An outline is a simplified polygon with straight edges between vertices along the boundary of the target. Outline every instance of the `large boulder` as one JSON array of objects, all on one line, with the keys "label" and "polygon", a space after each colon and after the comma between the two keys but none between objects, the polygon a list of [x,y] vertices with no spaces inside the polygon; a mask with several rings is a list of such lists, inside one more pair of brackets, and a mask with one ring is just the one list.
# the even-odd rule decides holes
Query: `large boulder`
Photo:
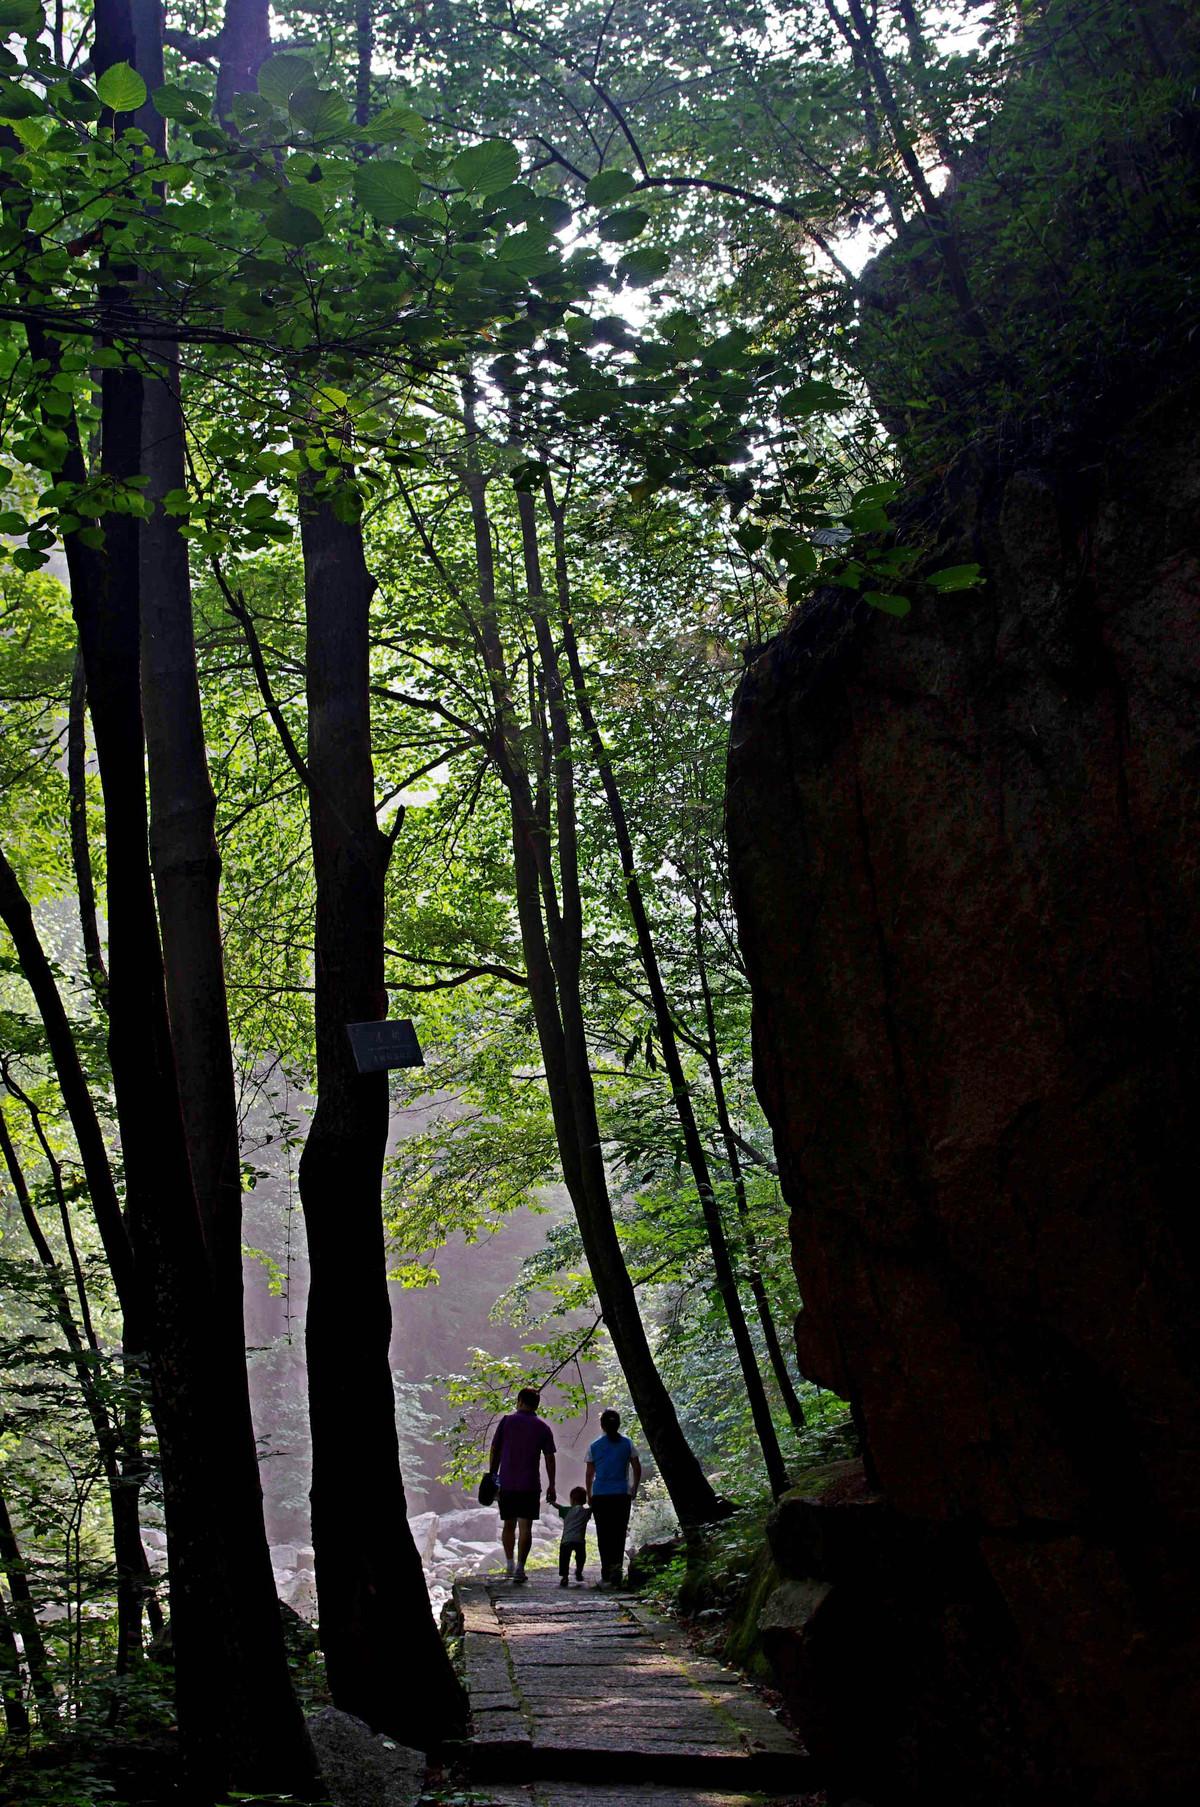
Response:
[{"label": "large boulder", "polygon": [[422,1792],[426,1768],[425,1755],[373,1733],[363,1721],[329,1706],[308,1717],[308,1729],[321,1768],[322,1778],[333,1807],[414,1807]]},{"label": "large boulder", "polygon": [[[981,562],[984,588],[920,602],[901,624],[833,596],[818,597],[749,668],[734,709],[727,814],[735,900],[753,996],[756,1083],[774,1131],[802,1300],[796,1341],[804,1374],[852,1400],[876,1496],[819,1517],[808,1577],[819,1581],[864,1547],[879,1616],[860,1600],[865,1655],[888,1644],[896,1591],[880,1587],[879,1538],[905,1572],[906,1648],[891,1650],[911,1721],[889,1727],[896,1799],[935,1786],[969,1800],[1160,1806],[1193,1798],[1200,1775],[1200,1402],[1195,1102],[1200,1084],[1200,416],[1195,382],[1182,382],[1110,441],[1065,464],[962,468],[921,522],[940,563]],[[816,1651],[844,1583],[779,1600],[771,1637],[787,1613],[800,1649]],[[840,1736],[863,1743],[871,1728],[847,1715]]]}]

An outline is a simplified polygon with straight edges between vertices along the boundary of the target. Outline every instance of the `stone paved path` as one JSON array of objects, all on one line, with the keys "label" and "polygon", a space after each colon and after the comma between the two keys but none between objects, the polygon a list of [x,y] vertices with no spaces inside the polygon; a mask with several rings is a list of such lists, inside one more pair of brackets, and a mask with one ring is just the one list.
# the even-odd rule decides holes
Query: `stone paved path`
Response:
[{"label": "stone paved path", "polygon": [[621,1807],[633,1798],[643,1807],[748,1807],[765,1799],[797,1801],[816,1786],[807,1754],[753,1691],[728,1669],[694,1654],[678,1631],[627,1597],[586,1588],[559,1590],[556,1577],[535,1575],[524,1589],[498,1579],[460,1582],[454,1592],[463,1623],[463,1658],[472,1711],[472,1734],[464,1753],[474,1787],[485,1781],[497,1807]]}]

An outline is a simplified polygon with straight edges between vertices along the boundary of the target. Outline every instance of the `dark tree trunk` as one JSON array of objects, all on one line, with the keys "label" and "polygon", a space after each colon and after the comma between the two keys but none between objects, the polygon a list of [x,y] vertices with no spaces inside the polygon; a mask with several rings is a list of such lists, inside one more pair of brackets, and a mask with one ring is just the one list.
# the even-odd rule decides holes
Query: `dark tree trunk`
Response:
[{"label": "dark tree trunk", "polygon": [[[168,1010],[189,1160],[213,1291],[212,1361],[225,1402],[225,1459],[235,1480],[226,1504],[227,1559],[246,1649],[256,1651],[260,1685],[269,1693],[280,1730],[298,1750],[305,1744],[299,1708],[292,1697],[268,1547],[244,1353],[241,1190],[238,1122],[219,912],[220,859],[215,834],[215,801],[209,777],[195,653],[187,541],[161,503],[168,492],[185,487],[187,475],[177,347],[159,343],[155,359],[156,375],[143,383],[141,466],[154,512],[140,529],[140,627],[141,687],[149,776],[151,857],[162,937]],[[140,70],[152,89],[162,79],[159,0],[134,0]],[[165,126],[146,121],[157,150],[165,151]]]},{"label": "dark tree trunk", "polygon": [[[92,1208],[123,1315],[123,1345],[131,1389],[139,1385],[147,1334],[146,1305],[135,1279],[134,1261],[101,1128],[68,1018],[53,973],[40,942],[29,905],[4,854],[0,850],[0,916],[13,939],[21,969],[37,1003],[60,1090],[78,1148]],[[125,1434],[122,1453],[122,1488],[113,1501],[115,1554],[119,1589],[137,1590],[154,1625],[157,1614],[140,1537],[138,1494],[145,1470],[138,1451],[139,1437]],[[134,1426],[141,1422],[139,1407],[129,1415]],[[130,1652],[135,1648],[135,1638],[129,1634]],[[86,561],[77,558],[77,574]]]},{"label": "dark tree trunk", "polygon": [[[563,513],[546,487],[554,528],[559,620],[579,714],[597,765],[617,843],[628,904],[640,958],[649,989],[664,1062],[691,1172],[695,1181],[718,1288],[735,1347],[771,1489],[776,1497],[788,1488],[788,1478],[741,1299],[718,1200],[681,1059],[674,1024],[636,866],[632,837],[621,792],[593,711],[572,623]],[[541,589],[533,498],[527,493],[519,497],[527,573]],[[538,635],[542,658],[553,666],[552,695],[562,695],[557,660],[544,612],[541,608]],[[555,757],[560,770],[571,758],[565,726],[556,736]]]},{"label": "dark tree trunk", "polygon": [[9,1586],[12,1623],[21,1639],[31,1692],[37,1704],[40,1723],[45,1730],[53,1731],[59,1719],[59,1706],[50,1676],[47,1657],[25,1563],[21,1554],[5,1495],[0,1491],[0,1562]]},{"label": "dark tree trunk", "polygon": [[580,927],[573,791],[569,757],[555,759],[560,865],[564,880],[564,903],[559,905],[547,835],[537,816],[522,748],[495,608],[495,573],[485,480],[476,455],[473,403],[467,390],[468,469],[465,482],[472,513],[481,612],[480,633],[497,719],[494,753],[509,795],[512,818],[515,881],[523,948],[562,1167],[604,1319],[648,1443],[681,1524],[701,1523],[721,1515],[721,1506],[679,1424],[671,1398],[656,1367],[612,1215],[585,1032],[579,979]]},{"label": "dark tree trunk", "polygon": [[24,1696],[19,1652],[8,1606],[0,1591],[0,1700],[2,1704],[6,1731],[11,1740],[22,1742],[29,1737],[30,1719]]},{"label": "dark tree trunk", "polygon": [[[253,1517],[253,1444],[248,1446],[225,1317],[217,1311],[191,1168],[175,1062],[149,860],[140,682],[139,526],[134,516],[106,515],[104,556],[83,560],[68,535],[67,552],[104,794],[110,931],[110,1054],[125,1167],[128,1214],[139,1282],[147,1301],[149,1372],[161,1454],[170,1558],[170,1586],[178,1717],[185,1754],[196,1789],[244,1786],[305,1791],[315,1780],[315,1767],[285,1668],[276,1615],[268,1627],[260,1599],[242,1597],[243,1564],[258,1553],[232,1550]],[[121,481],[141,472],[144,380],[134,369],[105,369],[101,389],[102,471]],[[95,10],[95,67],[101,72],[117,60],[139,60],[131,12],[123,0],[102,0]],[[130,273],[111,269],[102,272],[102,294],[119,300]],[[140,13],[153,37],[157,8]]]},{"label": "dark tree trunk", "polygon": [[47,1281],[57,1321],[70,1354],[98,1450],[109,1496],[117,1579],[117,1631],[116,1674],[125,1675],[142,1656],[141,1621],[144,1600],[151,1587],[150,1572],[141,1539],[136,1492],[123,1470],[120,1430],[102,1396],[94,1358],[100,1353],[84,1307],[84,1332],[76,1323],[63,1273],[38,1220],[26,1180],[2,1111],[0,1111],[0,1149],[27,1231]]},{"label": "dark tree trunk", "polygon": [[747,1276],[755,1302],[770,1363],[793,1430],[802,1430],[807,1420],[789,1371],[762,1271],[754,1225],[746,1189],[742,1161],[728,1107],[718,1043],[714,1008],[704,952],[701,914],[698,902],[695,917],[695,946],[705,1015],[706,1039],[704,1055],[713,1089],[715,1107],[735,1195],[735,1202],[748,1259]]},{"label": "dark tree trunk", "polygon": [[373,0],[358,0],[356,15],[356,46],[355,123],[360,126],[366,126],[370,117],[371,79],[374,42]]},{"label": "dark tree trunk", "polygon": [[258,70],[271,52],[269,13],[269,0],[226,0],[223,24],[219,36],[219,62],[216,91],[216,114],[223,124],[231,124],[233,99],[237,93],[256,93]]},{"label": "dark tree trunk", "polygon": [[346,1029],[347,1022],[382,1020],[389,1005],[384,980],[384,884],[391,845],[376,823],[369,696],[369,607],[375,585],[365,564],[361,531],[309,496],[302,497],[301,518],[306,597],[308,741],[312,849],[316,884],[315,977],[317,1104],[298,1170],[309,1245],[310,1283],[306,1328],[313,1463],[311,1503],[321,1637],[331,1692],[337,1706],[419,1748],[428,1749],[461,1720],[461,1694],[433,1620],[419,1556],[410,1532],[400,1466],[389,1352],[391,1321],[381,1197],[389,1111],[386,1073],[358,1074]]},{"label": "dark tree trunk", "polygon": [[95,889],[88,834],[86,784],[86,679],[82,657],[77,654],[69,703],[67,761],[71,851],[78,898],[86,966],[98,1004],[105,1009],[107,1001],[107,975],[100,939]]}]

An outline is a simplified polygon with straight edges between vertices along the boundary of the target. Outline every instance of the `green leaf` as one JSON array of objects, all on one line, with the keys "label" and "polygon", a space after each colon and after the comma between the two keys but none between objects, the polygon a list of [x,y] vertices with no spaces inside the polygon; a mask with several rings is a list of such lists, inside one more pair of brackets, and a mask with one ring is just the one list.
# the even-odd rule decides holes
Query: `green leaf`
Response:
[{"label": "green leaf", "polygon": [[515,146],[506,140],[492,139],[467,149],[454,158],[450,166],[450,178],[469,193],[492,194],[510,186],[517,178],[520,168],[520,158]]},{"label": "green leaf", "polygon": [[911,606],[909,599],[897,594],[871,590],[863,592],[864,600],[876,609],[896,617],[903,617],[909,614]]},{"label": "green leaf", "polygon": [[320,138],[332,135],[345,126],[349,115],[348,103],[342,95],[332,90],[322,90],[314,84],[299,89],[290,96],[288,107],[291,117],[313,137]]},{"label": "green leaf", "polygon": [[778,410],[781,418],[786,420],[822,412],[835,411],[849,404],[851,397],[828,382],[812,379],[792,390],[781,399]]},{"label": "green leaf", "polygon": [[6,77],[0,77],[0,120],[23,120],[45,113],[47,109],[41,97]]},{"label": "green leaf", "polygon": [[292,246],[303,246],[320,240],[324,235],[324,225],[311,210],[285,200],[270,211],[263,222],[269,235]]},{"label": "green leaf", "polygon": [[737,530],[734,537],[741,549],[748,554],[752,554],[761,548],[767,537],[766,530],[762,527],[747,523]]},{"label": "green leaf", "polygon": [[173,84],[166,84],[153,91],[151,99],[155,109],[161,117],[171,120],[188,120],[205,116],[204,98],[195,92]]},{"label": "green leaf", "polygon": [[268,58],[260,67],[257,80],[258,93],[272,105],[282,110],[286,109],[293,94],[303,88],[316,85],[314,71],[308,61],[294,54],[282,53]]},{"label": "green leaf", "polygon": [[96,91],[102,103],[116,114],[133,112],[146,103],[148,91],[142,76],[126,62],[121,61],[113,64],[101,74],[96,83]]},{"label": "green leaf", "polygon": [[356,168],[353,185],[355,198],[361,207],[382,223],[391,224],[414,210],[418,205],[420,193],[420,179],[411,164],[396,160],[373,158]]},{"label": "green leaf", "polygon": [[390,142],[406,137],[421,139],[428,130],[424,118],[412,108],[393,105],[385,108],[361,130],[363,138],[371,142]]},{"label": "green leaf", "polygon": [[357,523],[361,518],[363,510],[363,499],[361,493],[353,484],[341,482],[331,496],[331,505],[335,518],[346,524],[352,525]]},{"label": "green leaf", "polygon": [[770,549],[773,556],[788,567],[792,574],[810,576],[817,570],[819,560],[815,548],[793,530],[788,528],[777,528],[770,533]]},{"label": "green leaf", "polygon": [[629,208],[608,215],[599,222],[598,230],[602,239],[617,243],[627,242],[640,235],[650,221],[650,214],[642,208]]},{"label": "green leaf", "polygon": [[510,275],[525,280],[537,275],[551,265],[554,260],[545,235],[537,230],[527,230],[509,236],[499,247],[497,258],[503,270]]},{"label": "green leaf", "polygon": [[636,187],[635,178],[626,171],[612,169],[601,172],[587,183],[584,196],[590,205],[604,207]]},{"label": "green leaf", "polygon": [[983,580],[980,564],[972,563],[943,568],[927,576],[924,581],[939,594],[970,589],[980,586]]},{"label": "green leaf", "polygon": [[12,553],[13,561],[20,570],[30,572],[38,570],[48,562],[48,557],[44,552],[23,548],[19,548]]},{"label": "green leaf", "polygon": [[635,287],[646,285],[666,273],[670,269],[671,260],[667,252],[655,247],[647,246],[637,248],[622,257],[617,267],[617,277]]},{"label": "green leaf", "polygon": [[0,38],[15,34],[35,38],[43,28],[44,18],[40,0],[0,0]]}]

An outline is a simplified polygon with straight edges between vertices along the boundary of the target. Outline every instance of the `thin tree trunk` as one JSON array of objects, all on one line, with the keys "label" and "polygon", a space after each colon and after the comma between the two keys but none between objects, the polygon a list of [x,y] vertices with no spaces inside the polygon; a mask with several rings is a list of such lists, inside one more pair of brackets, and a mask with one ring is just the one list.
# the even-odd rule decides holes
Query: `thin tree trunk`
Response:
[{"label": "thin tree trunk", "polygon": [[85,1314],[84,1331],[77,1326],[63,1273],[38,1220],[28,1185],[5,1119],[0,1110],[0,1149],[29,1236],[46,1277],[55,1315],[72,1360],[81,1394],[92,1428],[109,1495],[117,1578],[117,1648],[115,1669],[118,1676],[126,1674],[142,1658],[141,1619],[145,1596],[152,1584],[140,1533],[135,1492],[132,1514],[129,1509],[129,1484],[123,1471],[120,1435],[98,1388],[95,1358],[99,1352]]},{"label": "thin tree trunk", "polygon": [[[12,938],[23,974],[37,1003],[60,1090],[78,1148],[92,1208],[123,1315],[123,1352],[131,1394],[139,1390],[147,1333],[143,1294],[135,1281],[133,1253],[122,1214],[103,1135],[68,1018],[53,973],[40,942],[29,904],[4,854],[0,850],[0,916]],[[122,1488],[114,1500],[114,1548],[119,1587],[138,1588],[152,1629],[161,1629],[161,1615],[152,1589],[140,1533],[138,1498],[145,1471],[139,1448],[140,1436],[123,1438]],[[85,548],[76,546],[67,556],[74,559],[73,585],[91,565]],[[136,1403],[130,1408],[133,1421],[140,1424],[141,1407]]]},{"label": "thin tree trunk", "polygon": [[103,1134],[80,1060],[71,1022],[64,1007],[53,971],[42,947],[28,901],[5,854],[0,849],[0,916],[13,942],[22,973],[38,1007],[59,1086],[78,1148],[92,1208],[134,1353],[140,1347],[132,1252],[113,1178]]},{"label": "thin tree trunk", "polygon": [[308,1236],[310,1281],[306,1328],[312,1448],[312,1528],[322,1647],[334,1704],[418,1748],[428,1749],[461,1722],[463,1699],[432,1616],[419,1555],[407,1524],[390,1361],[391,1316],[381,1198],[389,1112],[387,1075],[357,1073],[346,1024],[386,1017],[384,885],[391,845],[376,823],[369,695],[369,607],[375,584],[366,567],[360,527],[337,520],[329,503],[301,494],[301,528],[304,565],[311,836],[316,887],[315,998],[317,1105],[299,1165],[299,1185]]},{"label": "thin tree trunk", "polygon": [[713,1088],[715,1108],[733,1184],[736,1206],[748,1259],[747,1276],[755,1302],[770,1363],[793,1429],[804,1429],[805,1414],[788,1369],[760,1263],[758,1245],[744,1179],[744,1171],[728,1108],[719,1052],[714,1008],[704,952],[700,910],[697,902],[694,922],[697,968],[700,979],[706,1029],[704,1056]]},{"label": "thin tree trunk", "polygon": [[374,38],[373,0],[358,0],[356,14],[356,47],[355,120],[357,125],[364,126],[369,122],[370,114],[372,64]]},{"label": "thin tree trunk", "polygon": [[86,774],[86,680],[82,657],[77,653],[69,704],[67,764],[71,847],[87,970],[97,1002],[104,1009],[107,1002],[107,975],[100,938],[94,881],[90,852],[87,817]]},{"label": "thin tree trunk", "polygon": [[6,1730],[9,1738],[21,1742],[28,1738],[31,1727],[23,1690],[20,1657],[8,1605],[0,1591],[0,1699],[2,1703]]},{"label": "thin tree trunk", "polygon": [[560,872],[563,876],[563,902],[559,904],[547,836],[538,821],[511,695],[496,611],[494,560],[484,478],[477,455],[473,394],[469,382],[464,395],[469,464],[464,480],[472,515],[481,612],[480,634],[497,720],[494,754],[510,797],[518,914],[528,976],[562,1167],[604,1319],[648,1443],[681,1523],[694,1525],[720,1516],[723,1508],[684,1435],[669,1394],[656,1367],[616,1229],[607,1186],[579,985],[580,918],[572,777],[569,758],[556,758]]},{"label": "thin tree trunk", "polygon": [[914,81],[927,110],[933,140],[944,165],[953,170],[955,157],[944,114],[937,106],[931,93],[926,42],[922,28],[913,0],[896,0],[896,7],[904,26],[914,70]]},{"label": "thin tree trunk", "polygon": [[[626,894],[642,966],[647,979],[666,1070],[690,1168],[696,1184],[719,1292],[734,1343],[769,1483],[776,1497],[790,1484],[738,1288],[716,1193],[686,1077],[637,870],[633,844],[621,792],[593,711],[575,636],[571,613],[563,512],[547,486],[546,498],[553,524],[560,625],[579,714],[599,771],[619,852]],[[519,497],[527,570],[537,570],[538,560],[532,495]],[[543,654],[554,666],[552,693],[561,689],[553,643],[543,616],[538,631]],[[554,749],[560,767],[569,761],[570,749],[565,744]]]},{"label": "thin tree trunk", "polygon": [[39,1720],[44,1730],[53,1732],[59,1720],[59,1705],[50,1675],[48,1661],[25,1563],[21,1555],[5,1496],[0,1490],[0,1563],[8,1583],[11,1600],[11,1619],[21,1641],[32,1694],[38,1708]]}]

